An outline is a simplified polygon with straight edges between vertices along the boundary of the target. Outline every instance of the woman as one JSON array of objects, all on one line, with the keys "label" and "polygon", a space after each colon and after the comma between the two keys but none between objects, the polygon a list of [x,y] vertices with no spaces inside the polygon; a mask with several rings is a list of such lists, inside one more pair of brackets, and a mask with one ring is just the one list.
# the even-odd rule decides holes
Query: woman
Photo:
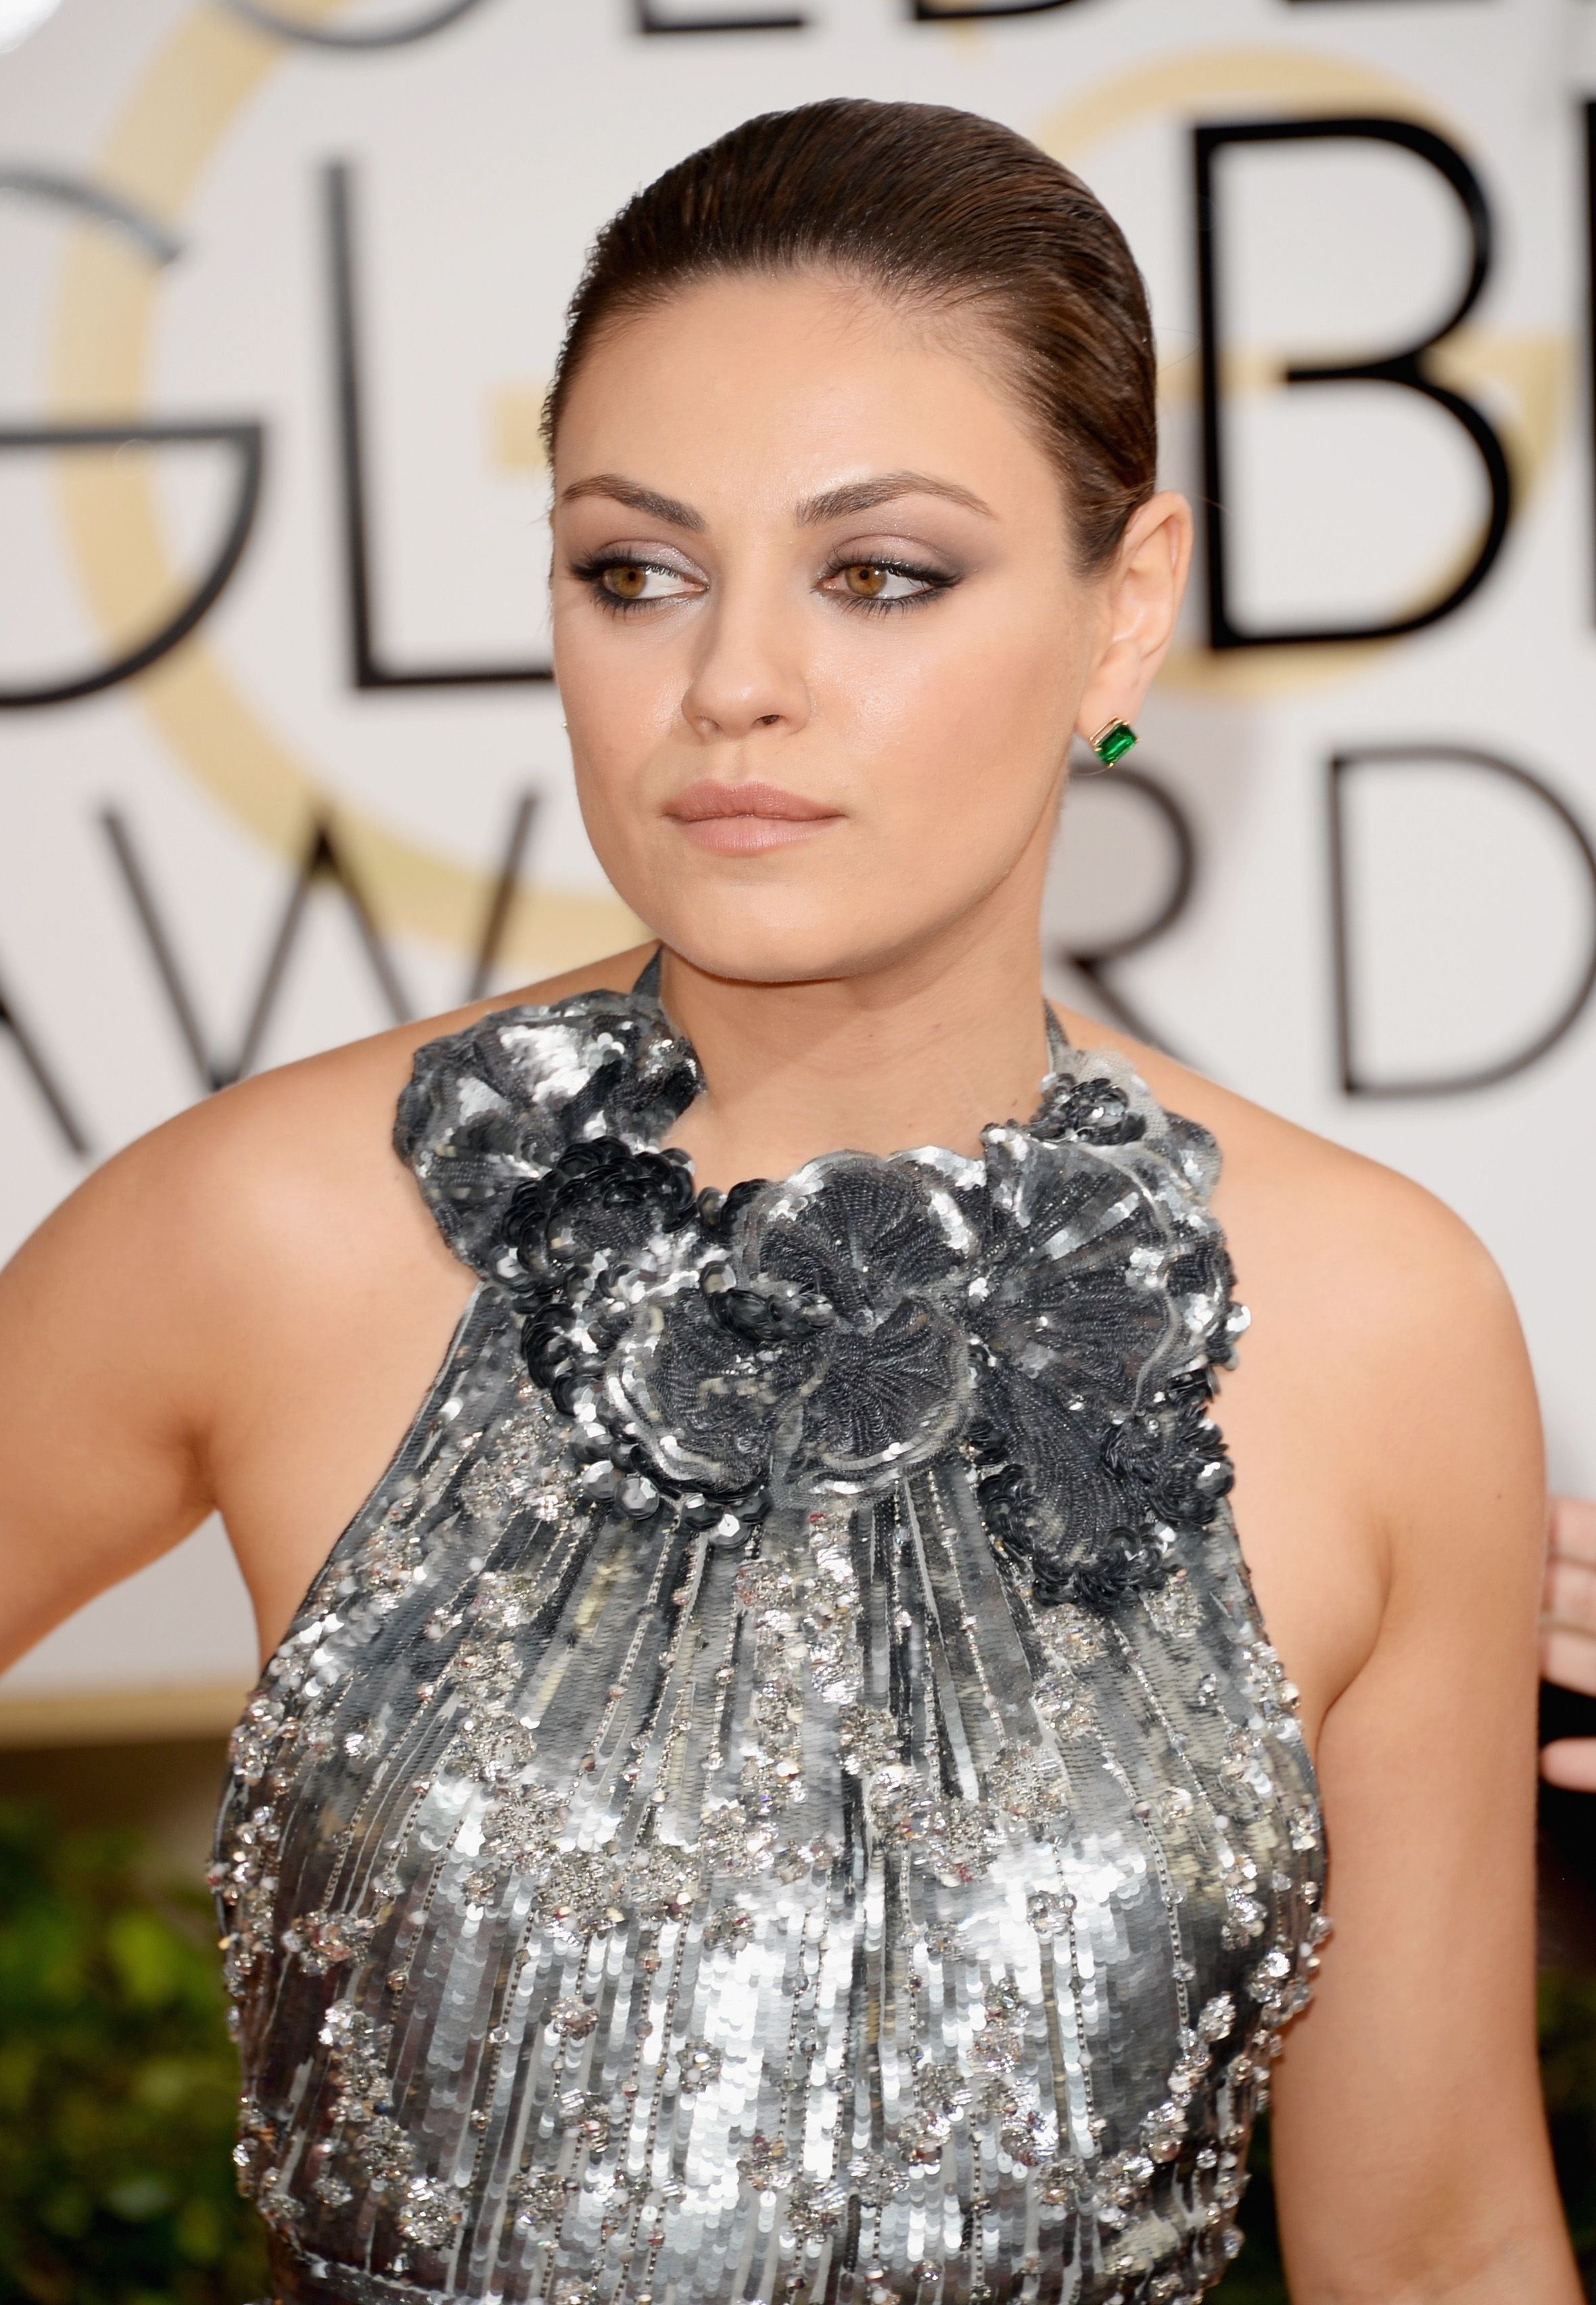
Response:
[{"label": "woman", "polygon": [[[1426,1195],[1080,1017],[1043,1010],[1038,912],[1072,735],[1121,750],[1168,642],[1189,558],[1188,507],[1155,487],[1152,336],[1129,251],[1086,189],[1009,131],[952,110],[838,101],[746,123],[641,192],[598,241],[551,393],[556,661],[596,852],[656,941],[519,996],[344,1050],[232,1090],[111,1162],[23,1250],[1,1297],[7,1611],[15,1646],[220,1507],[255,1599],[267,1667],[236,1738],[215,1870],[244,2058],[241,2177],[272,2224],[276,2297],[284,2300],[1177,2299],[1224,2270],[1252,2116],[1274,2082],[1276,2172],[1298,2300],[1572,2300],[1531,2049],[1530,1813],[1541,1474],[1535,1406],[1512,1309],[1478,1246]],[[1337,1932],[1303,2020],[1327,1927],[1317,1782],[1329,1814]],[[1227,1238],[1257,1331],[1237,1363]],[[1245,1559],[1210,1398],[1221,1375]]]}]

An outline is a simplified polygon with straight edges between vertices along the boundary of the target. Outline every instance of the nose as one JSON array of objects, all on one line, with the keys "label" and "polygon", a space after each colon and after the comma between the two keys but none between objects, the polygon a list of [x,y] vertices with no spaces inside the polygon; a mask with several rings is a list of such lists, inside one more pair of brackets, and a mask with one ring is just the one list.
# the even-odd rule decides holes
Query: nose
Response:
[{"label": "nose", "polygon": [[697,629],[698,651],[682,702],[682,714],[702,741],[742,741],[757,729],[794,730],[804,726],[810,715],[811,700],[801,656],[802,610],[777,588],[729,585],[720,591]]}]

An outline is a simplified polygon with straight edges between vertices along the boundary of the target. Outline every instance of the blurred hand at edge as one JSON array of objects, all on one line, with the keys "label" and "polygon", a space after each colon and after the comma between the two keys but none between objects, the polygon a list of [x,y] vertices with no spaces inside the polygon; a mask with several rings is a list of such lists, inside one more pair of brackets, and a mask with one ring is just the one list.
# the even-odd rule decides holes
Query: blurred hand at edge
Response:
[{"label": "blurred hand at edge", "polygon": [[[1596,1697],[1596,1501],[1561,1497],[1552,1499],[1549,1518],[1549,1542],[1542,1603],[1541,1662],[1545,1680]],[[1596,1792],[1596,1737],[1557,1739],[1541,1751],[1541,1773],[1548,1782],[1563,1788]]]}]

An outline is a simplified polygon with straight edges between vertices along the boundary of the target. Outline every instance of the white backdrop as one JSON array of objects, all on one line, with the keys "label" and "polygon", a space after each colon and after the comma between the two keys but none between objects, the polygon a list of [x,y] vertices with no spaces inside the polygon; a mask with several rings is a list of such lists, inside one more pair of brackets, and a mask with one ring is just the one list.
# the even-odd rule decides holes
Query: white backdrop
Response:
[{"label": "white backdrop", "polygon": [[[582,248],[602,217],[662,166],[749,113],[836,92],[952,101],[1010,121],[1082,171],[1120,217],[1151,282],[1165,384],[1167,478],[1203,493],[1199,222],[1215,268],[1207,396],[1222,454],[1227,639],[1295,631],[1298,641],[1221,646],[1204,585],[1142,730],[1134,780],[1082,785],[1067,808],[1051,919],[1057,990],[1112,1004],[1227,1084],[1419,1178],[1459,1208],[1505,1265],[1530,1329],[1558,1481],[1596,1486],[1596,1250],[1587,1220],[1596,1093],[1585,989],[1596,948],[1596,771],[1589,730],[1596,623],[1584,101],[1596,89],[1596,0],[1086,0],[950,13],[917,0],[1,0],[0,275],[0,1254],[105,1154],[224,1077],[457,1001],[478,976],[505,986],[623,942],[631,928],[584,845],[551,688],[524,676],[541,657],[542,504],[535,414]],[[0,1684],[0,1694],[245,1677],[250,1629],[210,1533],[77,1619]],[[1477,302],[1416,372],[1454,404],[1381,379],[1288,385],[1286,367],[1385,359],[1431,336],[1458,307],[1477,245],[1487,263]],[[1463,606],[1404,637],[1328,638],[1404,619],[1451,591],[1479,557],[1495,442],[1512,485],[1507,534]],[[133,678],[106,677],[193,603],[232,532],[237,564],[191,633]],[[368,602],[361,642],[350,549],[352,402]],[[291,907],[318,825],[359,902],[325,869]],[[1084,979],[1068,961],[1142,941]],[[1210,131],[1207,205],[1194,178],[1199,129]]]}]

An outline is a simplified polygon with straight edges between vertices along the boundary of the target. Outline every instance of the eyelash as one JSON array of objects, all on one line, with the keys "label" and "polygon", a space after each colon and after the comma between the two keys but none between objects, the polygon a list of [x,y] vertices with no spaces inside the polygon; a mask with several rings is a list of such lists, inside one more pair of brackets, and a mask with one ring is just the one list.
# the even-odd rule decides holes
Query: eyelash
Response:
[{"label": "eyelash", "polygon": [[[840,596],[848,610],[870,614],[891,614],[921,607],[960,581],[939,571],[886,558],[858,559],[845,558],[825,569],[820,582],[825,583],[853,566],[876,568],[924,585],[927,590],[906,598],[881,599]],[[572,565],[571,574],[589,587],[596,604],[607,612],[620,617],[661,606],[658,600],[624,600],[606,591],[598,581],[607,570],[616,567],[637,568],[670,576],[682,573],[667,565],[622,554],[598,557]]]},{"label": "eyelash", "polygon": [[659,600],[625,600],[604,591],[598,580],[610,568],[636,568],[666,575],[679,575],[682,572],[664,563],[649,561],[634,555],[613,554],[572,564],[571,574],[588,586],[597,605],[608,613],[623,616],[659,607]]},{"label": "eyelash", "polygon": [[923,591],[901,599],[873,599],[840,595],[848,609],[870,614],[891,614],[921,608],[958,582],[957,578],[932,569],[884,557],[865,559],[845,558],[826,570],[822,583],[853,566],[876,568],[889,575],[902,576],[927,587]]}]

